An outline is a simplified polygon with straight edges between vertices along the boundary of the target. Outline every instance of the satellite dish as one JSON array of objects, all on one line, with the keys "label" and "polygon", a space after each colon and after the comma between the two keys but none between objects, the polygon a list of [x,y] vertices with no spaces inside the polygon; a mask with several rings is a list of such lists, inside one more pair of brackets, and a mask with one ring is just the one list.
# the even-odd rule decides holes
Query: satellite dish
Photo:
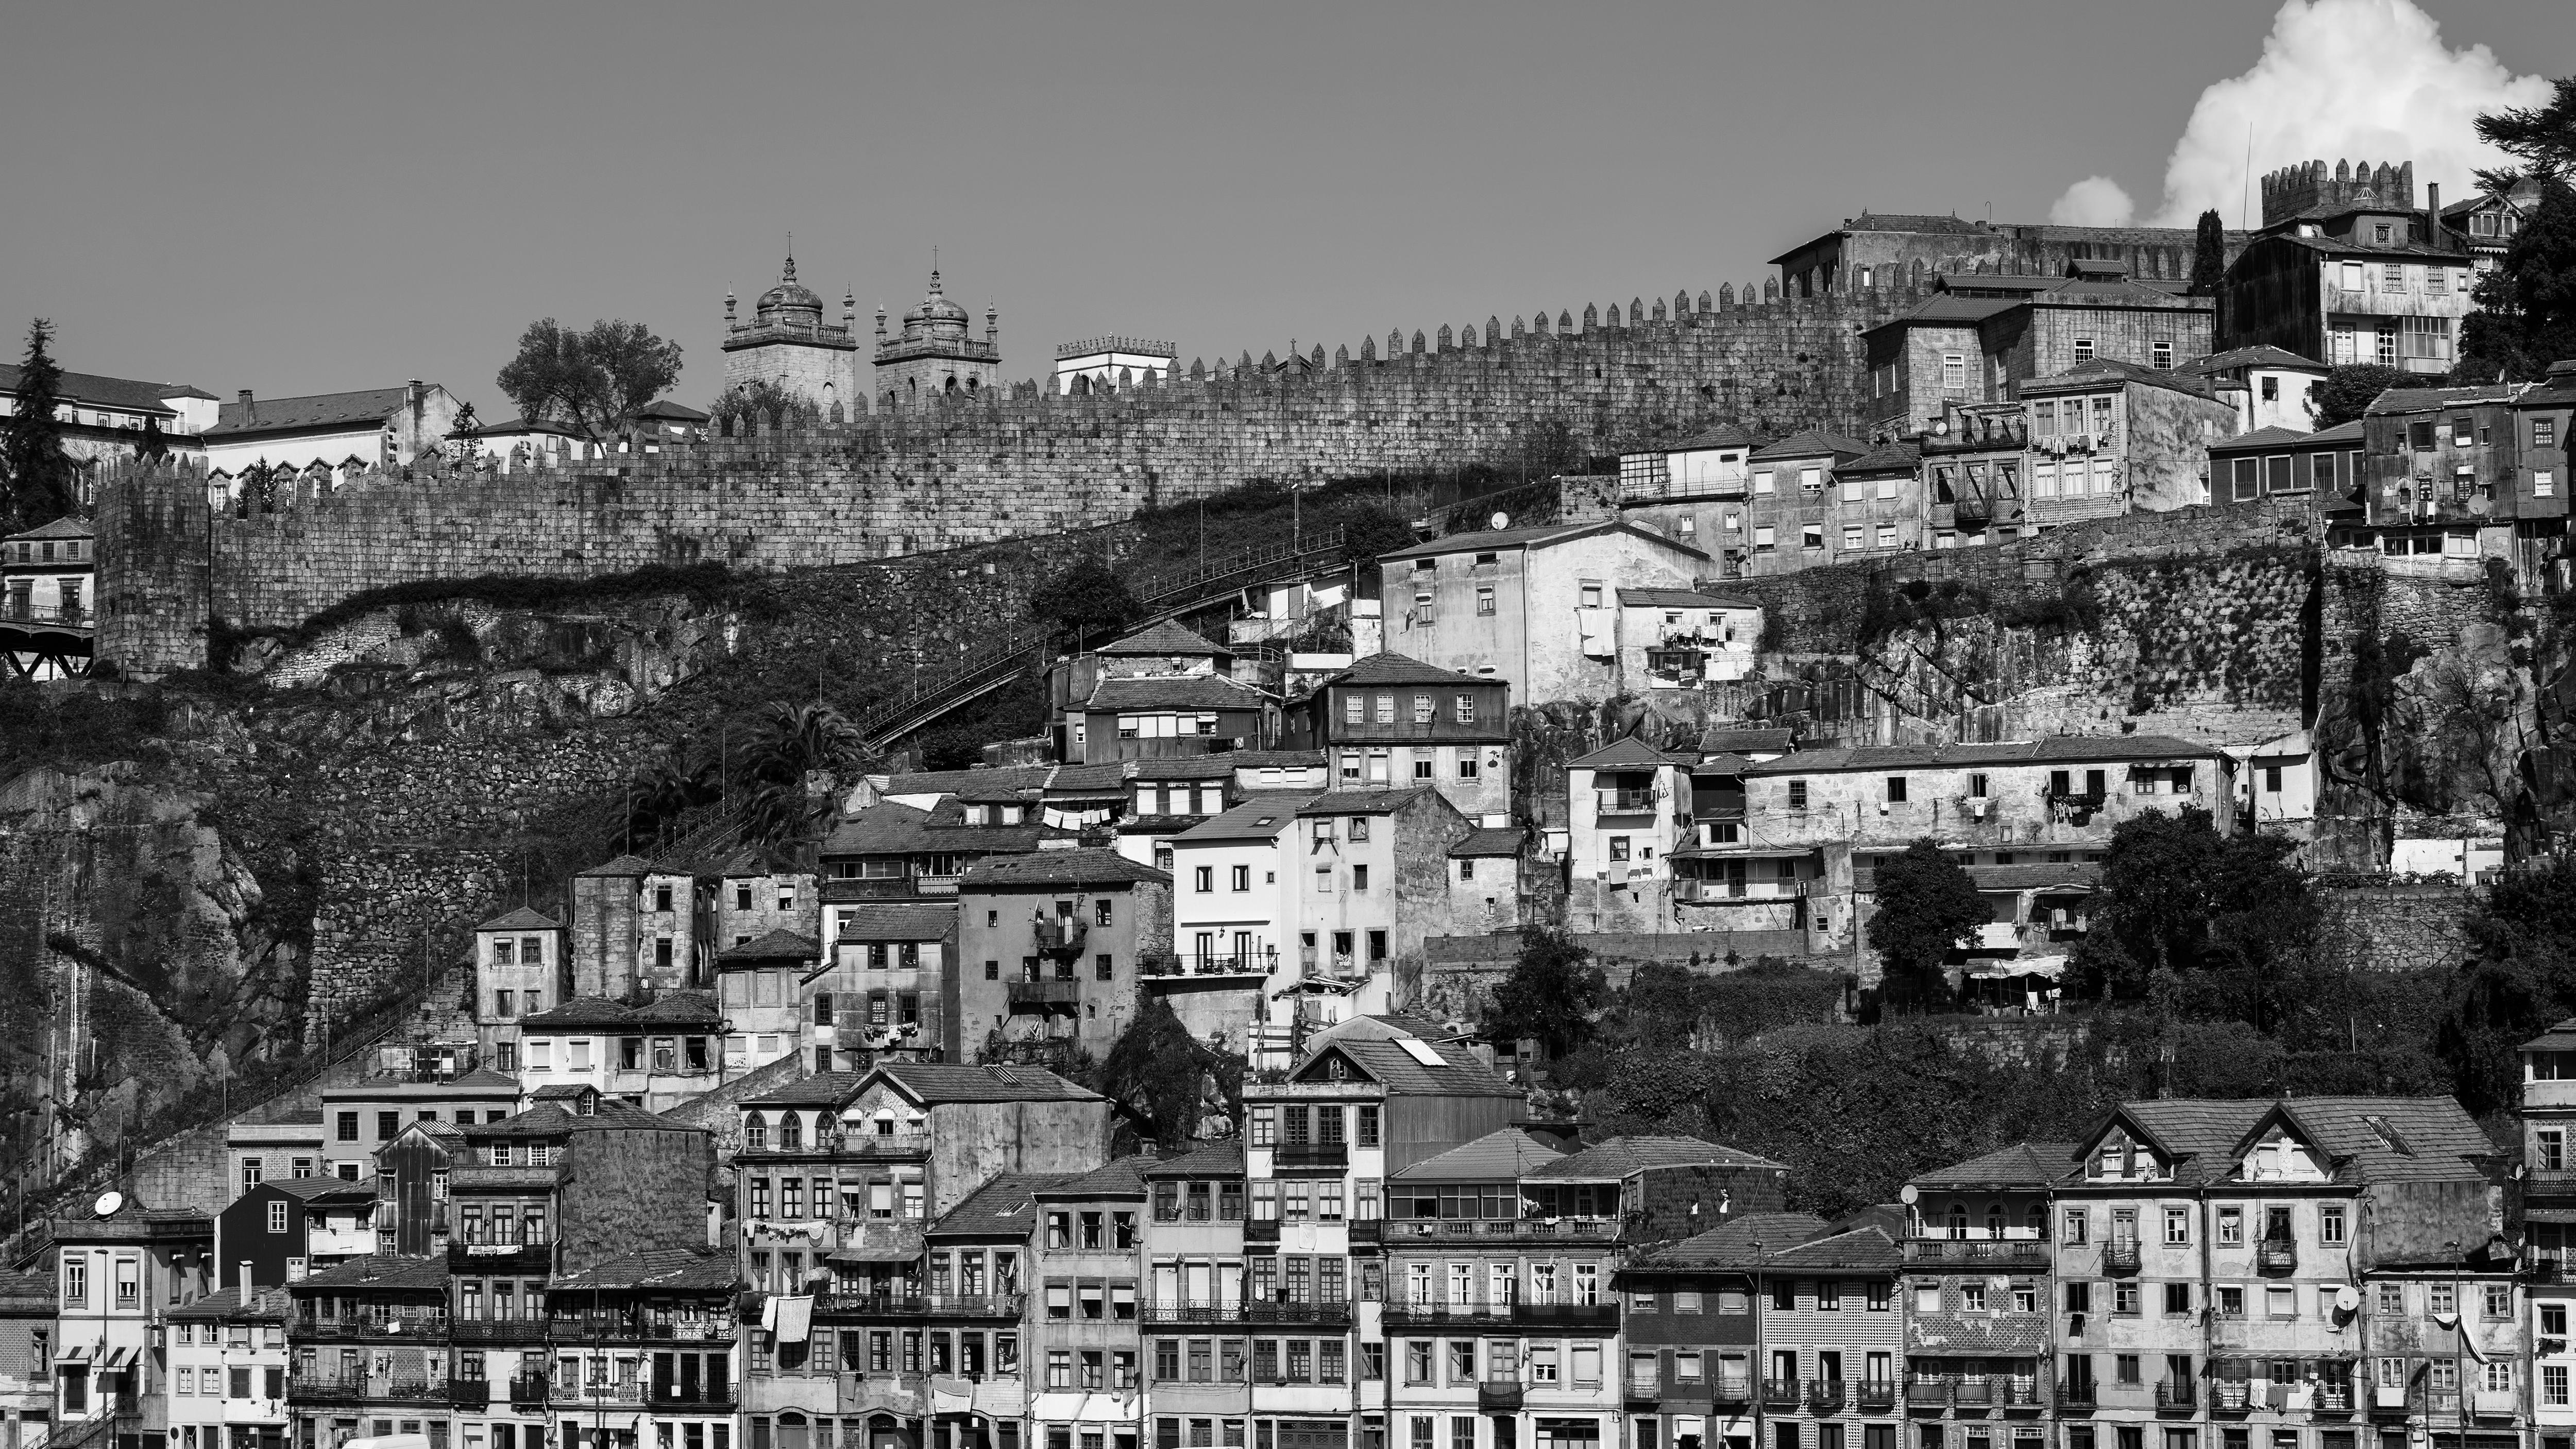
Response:
[{"label": "satellite dish", "polygon": [[104,1218],[112,1216],[121,1209],[125,1200],[121,1192],[110,1190],[101,1194],[94,1202],[93,1211],[97,1217]]},{"label": "satellite dish", "polygon": [[1498,510],[1491,517],[1489,526],[1497,531],[1508,527],[1509,519],[1507,513]]},{"label": "satellite dish", "polygon": [[1914,1205],[1919,1199],[1919,1192],[1915,1185],[1909,1183],[1901,1186],[1898,1194],[1900,1202],[1910,1206]]},{"label": "satellite dish", "polygon": [[2356,1312],[2362,1299],[2356,1288],[2348,1285],[2338,1287],[2335,1296],[2335,1307],[2338,1312],[2349,1313]]}]

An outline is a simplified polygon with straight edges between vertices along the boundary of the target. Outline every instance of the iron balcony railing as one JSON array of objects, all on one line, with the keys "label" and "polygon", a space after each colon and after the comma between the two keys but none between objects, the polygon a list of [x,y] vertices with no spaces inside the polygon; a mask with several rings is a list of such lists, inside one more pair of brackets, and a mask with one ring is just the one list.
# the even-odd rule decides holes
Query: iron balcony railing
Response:
[{"label": "iron balcony railing", "polygon": [[1887,1412],[1893,1408],[1897,1397],[1897,1386],[1890,1380],[1867,1380],[1857,1385],[1854,1394],[1857,1407],[1864,1412]]},{"label": "iron balcony railing", "polygon": [[2255,1258],[2258,1273],[2268,1276],[2286,1275],[2295,1272],[2298,1264],[2297,1248],[2294,1240],[2267,1238],[2257,1242]]},{"label": "iron balcony railing", "polygon": [[1951,1401],[1952,1384],[1949,1380],[1937,1377],[1911,1376],[1904,1381],[1904,1399],[1910,1407],[1926,1407],[1947,1406]]},{"label": "iron balcony railing", "polygon": [[1810,1408],[1819,1413],[1832,1413],[1842,1408],[1845,1402],[1846,1391],[1844,1382],[1839,1379],[1820,1379],[1808,1381],[1806,1399]]},{"label": "iron balcony railing", "polygon": [[2123,1239],[2105,1243],[2102,1250],[2103,1267],[2106,1273],[2118,1275],[2134,1274],[2140,1270],[2140,1248],[2137,1240]]},{"label": "iron balcony railing", "polygon": [[2049,1243],[2032,1239],[1960,1239],[1944,1237],[1907,1238],[1903,1244],[1904,1258],[1910,1264],[1932,1265],[1953,1262],[1965,1266],[2045,1263],[2049,1257]]}]

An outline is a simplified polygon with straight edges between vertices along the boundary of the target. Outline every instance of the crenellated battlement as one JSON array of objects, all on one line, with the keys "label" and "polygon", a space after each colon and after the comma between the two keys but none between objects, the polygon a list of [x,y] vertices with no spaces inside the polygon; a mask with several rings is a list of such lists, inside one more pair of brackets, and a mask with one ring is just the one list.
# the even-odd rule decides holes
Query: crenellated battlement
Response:
[{"label": "crenellated battlement", "polygon": [[2373,165],[2363,160],[2337,161],[2330,172],[2324,160],[2313,160],[2278,169],[2262,177],[2263,226],[2272,227],[2312,209],[2339,209],[2361,206],[2379,206],[2397,210],[2412,210],[2415,204],[2412,162]]},{"label": "crenellated battlement", "polygon": [[1775,283],[1571,310],[1389,333],[1386,340],[1205,363],[1066,394],[1038,379],[900,408],[835,409],[815,427],[748,422],[736,433],[589,460],[521,457],[273,478],[260,497],[232,499],[195,463],[109,469],[100,484],[101,654],[145,673],[202,664],[211,620],[233,628],[287,627],[362,589],[411,580],[507,575],[582,577],[709,560],[752,571],[825,566],[1092,526],[1259,480],[1303,484],[1380,474],[1606,455],[1731,421],[1761,433],[1861,426],[1866,372],[1858,336],[1922,296],[1912,280],[1900,287],[1784,299]]}]

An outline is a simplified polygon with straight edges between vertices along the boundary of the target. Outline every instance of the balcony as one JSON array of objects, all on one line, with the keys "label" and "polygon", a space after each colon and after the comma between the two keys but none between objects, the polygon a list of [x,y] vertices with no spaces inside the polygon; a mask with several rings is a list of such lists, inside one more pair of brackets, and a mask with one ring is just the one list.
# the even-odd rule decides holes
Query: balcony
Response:
[{"label": "balcony", "polygon": [[[1722,1374],[1708,1381],[1708,1393],[1715,1404],[1749,1404],[1752,1400],[1755,1385],[1749,1376]],[[1686,1394],[1693,1386],[1683,1384],[1680,1389]]]},{"label": "balcony", "polygon": [[1217,977],[1243,975],[1266,976],[1276,964],[1276,951],[1267,949],[1241,953],[1156,953],[1140,960],[1140,972],[1146,977]]},{"label": "balcony", "polygon": [[1041,918],[1033,923],[1033,946],[1038,954],[1058,959],[1067,959],[1081,955],[1087,944],[1088,923],[1076,917]]},{"label": "balcony", "polygon": [[1651,815],[1658,811],[1658,802],[1652,789],[1601,789],[1595,791],[1597,815]]},{"label": "balcony", "polygon": [[1346,1142],[1307,1142],[1303,1143],[1282,1143],[1271,1148],[1274,1168],[1347,1167],[1349,1160],[1349,1150]]},{"label": "balcony", "polygon": [[2140,1245],[2135,1239],[2106,1241],[2102,1249],[2103,1270],[2106,1274],[2121,1276],[2136,1274],[2140,1269]]},{"label": "balcony", "polygon": [[1675,898],[1686,902],[1702,904],[1780,902],[1799,900],[1808,896],[1811,882],[1803,880],[1727,880],[1681,877],[1671,882]]},{"label": "balcony", "polygon": [[1007,984],[1008,1005],[1015,1011],[1025,1008],[1043,1010],[1057,1007],[1078,1008],[1080,1001],[1080,983],[1076,981],[1015,981]]},{"label": "balcony", "polygon": [[1907,1378],[1904,1383],[1904,1399],[1909,1409],[1938,1411],[1951,1403],[1952,1383],[1944,1378],[1916,1376]]},{"label": "balcony", "polygon": [[2188,1380],[2163,1379],[2156,1382],[2154,1389],[2155,1408],[2159,1411],[2188,1411],[2196,1407],[2198,1397],[2194,1387]]},{"label": "balcony", "polygon": [[1437,1329],[1453,1327],[1474,1329],[1508,1327],[1514,1322],[1514,1309],[1512,1304],[1471,1301],[1462,1303],[1434,1302],[1388,1302],[1383,1309],[1382,1320],[1385,1328]]},{"label": "balcony", "polygon": [[552,1269],[552,1248],[546,1244],[462,1242],[451,1240],[446,1251],[451,1271],[464,1273],[543,1274]]},{"label": "balcony", "polygon": [[1353,1319],[1353,1306],[1349,1299],[1307,1302],[1205,1302],[1161,1301],[1144,1306],[1141,1314],[1145,1322],[1178,1324],[1197,1323],[1255,1325],[1288,1325],[1347,1326]]},{"label": "balcony", "polygon": [[1995,1381],[1995,1393],[2000,1404],[2009,1412],[2037,1410],[2043,1406],[2043,1395],[2035,1378],[2006,1378]]},{"label": "balcony", "polygon": [[1585,1303],[1537,1303],[1522,1301],[1512,1307],[1512,1320],[1517,1326],[1530,1327],[1556,1326],[1574,1328],[1586,1327],[1617,1328],[1620,1313],[1614,1302]]},{"label": "balcony", "polygon": [[1984,1413],[1995,1405],[1998,1399],[1993,1378],[1979,1375],[1963,1375],[1955,1383],[1952,1402],[1961,1414]]},{"label": "balcony", "polygon": [[1261,1220],[1246,1220],[1243,1226],[1243,1235],[1246,1243],[1276,1243],[1280,1241],[1280,1222],[1275,1219]]},{"label": "balcony", "polygon": [[549,1337],[550,1326],[547,1320],[534,1318],[519,1319],[459,1319],[449,1324],[451,1341],[462,1344],[540,1343]]},{"label": "balcony", "polygon": [[2053,1397],[2058,1408],[2064,1412],[2082,1412],[2092,1410],[2096,1405],[2096,1388],[2092,1382],[2061,1382],[2056,1385]]},{"label": "balcony", "polygon": [[1904,1257],[1909,1266],[1936,1266],[1946,1264],[1978,1269],[2009,1265],[2041,1265],[2050,1261],[2049,1243],[2034,1239],[1962,1239],[1942,1237],[1908,1238],[1903,1243]]},{"label": "balcony", "polygon": [[510,1379],[508,1385],[508,1401],[515,1410],[541,1410],[549,1401],[551,1381],[545,1374],[521,1374]]},{"label": "balcony", "polygon": [[348,1339],[423,1342],[444,1342],[448,1332],[448,1321],[444,1313],[413,1313],[370,1317],[328,1319],[300,1316],[294,1331],[299,1338],[327,1340]]},{"label": "balcony", "polygon": [[1802,1394],[1800,1380],[1764,1378],[1761,1384],[1761,1401],[1766,1408],[1783,1410],[1794,1409],[1801,1400]]},{"label": "balcony", "polygon": [[1890,1380],[1868,1380],[1860,1383],[1854,1393],[1856,1405],[1863,1413],[1887,1413],[1894,1408],[1897,1396],[1897,1386]]},{"label": "balcony", "polygon": [[2348,1383],[2323,1381],[2316,1384],[2311,1405],[2312,1413],[2321,1416],[2349,1416],[2355,1408],[2355,1393]]},{"label": "balcony", "polygon": [[713,1409],[731,1409],[739,1405],[739,1396],[736,1388],[730,1381],[690,1384],[655,1381],[650,1387],[650,1403],[657,1408],[675,1407]]},{"label": "balcony", "polygon": [[1518,1412],[1523,1407],[1524,1393],[1523,1386],[1516,1380],[1489,1380],[1480,1383],[1478,1389],[1478,1407],[1481,1412]]},{"label": "balcony", "polygon": [[2477,1388],[2470,1395],[2471,1412],[2478,1417],[2510,1417],[2519,1411],[2518,1392],[2508,1389],[2504,1390]]},{"label": "balcony", "polygon": [[2298,1255],[2295,1242],[2291,1240],[2266,1238],[2256,1243],[2255,1258],[2258,1273],[2265,1276],[2285,1276],[2295,1272],[2298,1265]]},{"label": "balcony", "polygon": [[595,1315],[577,1311],[556,1314],[546,1321],[546,1336],[560,1342],[731,1342],[737,1336],[737,1326],[731,1317],[708,1313],[697,1316],[647,1315],[605,1311]]},{"label": "balcony", "polygon": [[2250,1412],[2254,1405],[2248,1382],[2241,1380],[2216,1380],[2210,1386],[2211,1409],[2215,1412],[2229,1414],[2242,1414]]},{"label": "balcony", "polygon": [[1026,1295],[1015,1292],[990,1295],[949,1295],[903,1296],[887,1294],[830,1293],[816,1298],[815,1311],[828,1316],[879,1319],[965,1318],[1014,1320],[1021,1316]]},{"label": "balcony", "polygon": [[1517,1241],[1593,1241],[1607,1246],[1616,1240],[1622,1227],[1618,1219],[1603,1217],[1569,1218],[1523,1218],[1512,1219],[1416,1218],[1392,1220],[1387,1233],[1390,1239],[1401,1241],[1439,1238],[1453,1241],[1470,1237]]},{"label": "balcony", "polygon": [[447,1383],[447,1403],[458,1411],[483,1412],[488,1409],[491,1398],[489,1381],[484,1379],[450,1379]]},{"label": "balcony", "polygon": [[291,1401],[308,1402],[340,1402],[365,1400],[368,1396],[366,1377],[362,1375],[292,1375],[288,1381],[288,1396]]},{"label": "balcony", "polygon": [[1807,1382],[1806,1401],[1812,1411],[1819,1414],[1830,1414],[1839,1411],[1847,1401],[1844,1381],[1837,1379],[1820,1379]]},{"label": "balcony", "polygon": [[1385,1237],[1386,1221],[1382,1219],[1351,1220],[1347,1225],[1348,1241],[1354,1245],[1383,1243]]},{"label": "balcony", "polygon": [[575,1386],[559,1382],[552,1388],[552,1401],[557,1407],[640,1406],[645,1401],[644,1384],[640,1379],[621,1382],[599,1382]]}]

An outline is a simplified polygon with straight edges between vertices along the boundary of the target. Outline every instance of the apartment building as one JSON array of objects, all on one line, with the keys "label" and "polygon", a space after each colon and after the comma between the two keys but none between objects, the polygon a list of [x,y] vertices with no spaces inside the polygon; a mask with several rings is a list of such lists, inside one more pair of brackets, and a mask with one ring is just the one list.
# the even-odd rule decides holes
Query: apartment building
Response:
[{"label": "apartment building", "polygon": [[574,875],[568,939],[569,974],[558,986],[559,999],[581,996],[626,999],[649,989],[661,991],[704,987],[710,979],[715,942],[702,936],[708,914],[700,909],[700,883],[689,869],[655,864],[632,854],[623,854]]},{"label": "apartment building", "polygon": [[2136,511],[2167,511],[2208,501],[2208,449],[2236,434],[2236,410],[2212,388],[2189,371],[2099,359],[2021,383],[2017,392],[2027,416],[2029,519],[2041,525]]},{"label": "apartment building", "polygon": [[263,1181],[242,1188],[234,1200],[214,1215],[214,1255],[220,1288],[249,1290],[279,1286],[308,1272],[374,1250],[375,1187],[309,1171],[305,1176]]},{"label": "apartment building", "polygon": [[[717,953],[713,990],[726,1028],[721,1044],[723,1070],[729,1073],[748,1072],[786,1055],[802,1054],[811,1035],[814,1070],[830,1070],[837,1037],[833,1003],[857,983],[844,981],[852,974],[826,970],[826,950],[818,939],[787,930],[773,930]],[[852,951],[863,952],[856,936],[836,937],[832,963],[837,965],[847,940]],[[946,907],[841,908],[842,912],[927,910],[952,914]]]},{"label": "apartment building", "polygon": [[815,1070],[860,1069],[886,1054],[920,1060],[945,1047],[960,1010],[959,906],[949,901],[881,901],[828,907],[830,938],[824,966],[805,975],[794,998],[801,1028],[812,1041]]},{"label": "apartment building", "polygon": [[53,1432],[65,1443],[129,1449],[166,1443],[169,1360],[155,1326],[164,1314],[213,1292],[213,1223],[207,1215],[187,1209],[151,1209],[131,1194],[110,1191],[81,1210],[53,1219],[49,1245],[58,1298],[49,1342]]},{"label": "apartment building", "polygon": [[1872,427],[1901,434],[1925,432],[1952,407],[2012,402],[2028,382],[2099,360],[2156,370],[2173,369],[2211,352],[2215,317],[2208,300],[2184,295],[2180,283],[2138,279],[2117,262],[2077,261],[2055,275],[1983,273],[1939,276],[1936,293],[1905,314],[1862,334],[1871,383],[1866,415]]},{"label": "apartment building", "polygon": [[1173,942],[1177,969],[1188,985],[1187,992],[1166,992],[1176,1009],[1190,1004],[1195,1029],[1222,1033],[1230,1022],[1250,1022],[1250,1031],[1264,1039],[1274,1017],[1269,1002],[1273,985],[1295,979],[1300,969],[1294,949],[1293,873],[1300,868],[1297,809],[1317,796],[1304,791],[1256,792],[1241,803],[1172,837]]},{"label": "apartment building", "polygon": [[2076,1147],[2068,1142],[2024,1142],[1910,1180],[1901,1193],[1907,1208],[1904,1240],[1906,1414],[1914,1422],[1966,1443],[2011,1440],[2025,1447],[2044,1440],[2060,1411],[2081,1412],[2088,1404],[2075,1387],[2053,1383],[2055,1297],[2048,1221],[2053,1186],[2073,1168]]},{"label": "apartment building", "polygon": [[[2475,559],[2487,551],[2480,532],[2496,528],[2499,538],[2557,529],[2568,514],[2562,440],[2570,393],[2515,383],[2457,388],[2391,388],[2374,400],[2362,418],[2362,531],[2349,536],[2357,543],[2375,538],[2383,552]],[[2526,441],[2538,446],[2528,466],[2521,455]]]},{"label": "apartment building", "polygon": [[2530,1352],[2525,1360],[2531,1417],[2545,1449],[2566,1449],[2565,1441],[2576,1437],[2576,1402],[2569,1398],[2570,1377],[2576,1372],[2576,1339],[2569,1334],[2569,1315],[2576,1310],[2576,1274],[2569,1265],[2576,1252],[2576,1138],[2576,1019],[2569,1019],[2519,1046],[2522,1189],[2521,1237],[2524,1260],[2525,1330]]},{"label": "apartment building", "polygon": [[450,1391],[454,1359],[448,1330],[449,1282],[445,1258],[379,1255],[353,1259],[286,1286],[294,1307],[287,1327],[291,1366],[288,1392],[296,1445],[329,1449],[354,1438],[405,1434],[453,1446],[456,1409]]},{"label": "apartment building", "polygon": [[519,1020],[563,1001],[569,995],[570,975],[563,924],[544,914],[523,906],[483,922],[475,928],[475,983],[473,1013],[481,1058],[502,1074],[517,1072],[520,1059]]},{"label": "apartment building", "polygon": [[1234,678],[1234,653],[1172,621],[1163,621],[1117,641],[1058,662],[1048,673],[1057,759],[1078,765],[1148,758],[1185,757],[1223,751],[1267,749],[1278,741],[1279,703],[1255,684]]},{"label": "apartment building", "polygon": [[[1490,673],[1465,674],[1396,653],[1363,657],[1347,669],[1325,678],[1307,697],[1290,705],[1288,730],[1299,744],[1316,746],[1326,755],[1334,788],[1347,790],[1431,785],[1463,814],[1481,824],[1504,824],[1510,819],[1512,758],[1509,712],[1512,686]],[[1612,616],[1597,588],[1587,595],[1607,638]]]},{"label": "apartment building", "polygon": [[1288,896],[1297,931],[1295,980],[1300,1010],[1319,1023],[1389,1010],[1392,974],[1400,963],[1421,964],[1426,935],[1454,933],[1448,874],[1449,853],[1479,829],[1429,784],[1379,789],[1339,789],[1297,805]]},{"label": "apartment building", "polygon": [[2411,163],[2352,175],[2347,165],[2330,178],[2309,162],[2264,177],[2264,226],[2231,263],[2218,297],[2225,349],[2269,345],[2334,366],[2370,362],[2432,376],[2452,370],[2461,322],[2472,308],[2474,255],[2439,224],[2438,187],[2423,210],[2415,208]]},{"label": "apartment building", "polygon": [[168,1359],[167,1444],[170,1449],[285,1449],[290,1423],[287,1394],[288,1354],[285,1331],[292,1304],[282,1288],[225,1288],[169,1310],[162,1319],[163,1349]]},{"label": "apartment building", "polygon": [[[1748,460],[1750,487],[1741,527],[1724,527],[1712,546],[1725,577],[1771,575],[1836,561],[1843,512],[1836,470],[1873,452],[1868,442],[1820,430],[1805,430],[1756,449]],[[1853,520],[1864,524],[1863,546],[1871,546],[1879,523],[1895,528],[1901,493],[1885,501],[1870,499],[1854,505]]]},{"label": "apartment building", "polygon": [[1137,760],[1127,767],[1122,784],[1125,802],[1111,826],[1117,850],[1132,861],[1170,872],[1173,839],[1183,831],[1246,800],[1252,793],[1303,790],[1319,792],[1329,787],[1324,754],[1313,750],[1232,751],[1221,755]]},{"label": "apartment building", "polygon": [[1031,1371],[1039,1376],[1028,1388],[1033,1441],[1057,1449],[1139,1449],[1144,1425],[1141,1248],[1148,1195],[1141,1159],[1130,1155],[1093,1170],[1038,1182],[1031,1189],[1040,1228],[1030,1251],[1026,1280],[1032,1290]]},{"label": "apartment building", "polygon": [[581,995],[519,1021],[522,1053],[520,1080],[530,1094],[544,1086],[582,1086],[656,1112],[675,1107],[718,1084],[724,1019],[712,990],[673,990],[650,993],[638,1004]]},{"label": "apartment building", "polygon": [[997,1047],[1030,1044],[1103,1059],[1136,1015],[1146,977],[1176,973],[1172,877],[1103,846],[988,857],[967,868],[960,878],[958,951],[941,978],[941,995],[954,1004],[944,1035],[945,1059],[951,1061],[989,1060]]},{"label": "apartment building", "polygon": [[1663,448],[1621,455],[1619,500],[1623,520],[1693,547],[1705,547],[1703,537],[1723,534],[1725,513],[1731,508],[1740,516],[1749,481],[1748,459],[1761,440],[1734,424],[1722,424]]},{"label": "apartment building", "polygon": [[[548,1284],[543,1340],[508,1368],[458,1342],[459,1365],[468,1380],[507,1386],[478,1391],[493,1407],[486,1437],[479,1445],[471,1428],[463,1434],[464,1449],[539,1449],[550,1426],[559,1442],[675,1449],[732,1449],[742,1380],[735,1292],[738,1282],[733,1256],[699,1246],[610,1253]],[[552,1424],[525,1422],[525,1415],[542,1404]]]},{"label": "apartment building", "polygon": [[1674,928],[1674,852],[1693,842],[1693,755],[1676,755],[1627,737],[1568,762],[1567,852],[1569,922],[1581,929],[1600,931],[1666,930]]},{"label": "apartment building", "polygon": [[2322,430],[2270,425],[2209,445],[2210,505],[2223,509],[2241,508],[2271,499],[2311,509],[2321,518],[2355,522],[2365,511],[2363,423],[2358,419]]},{"label": "apartment building", "polygon": [[[1247,1298],[1245,1151],[1240,1138],[1197,1144],[1189,1151],[1143,1164],[1150,1201],[1141,1250],[1147,1273],[1143,1311],[1148,1376],[1147,1403],[1155,1449],[1215,1445],[1244,1449],[1251,1441],[1250,1335],[1258,1326],[1286,1323],[1275,1298],[1266,1304]],[[1365,1378],[1367,1347],[1363,1344],[1359,1376]]]},{"label": "apartment building", "polygon": [[[2077,1170],[2055,1188],[2055,1268],[2064,1301],[2061,1379],[2070,1409],[2089,1387],[2093,1412],[2069,1439],[2136,1446],[2152,1435],[2168,1446],[2244,1444],[2255,1431],[2289,1444],[2315,1434],[2317,1449],[2344,1449],[2358,1431],[2357,1378],[2369,1329],[2358,1340],[2350,1327],[2372,1274],[2430,1261],[2458,1262],[2467,1244],[2483,1244],[2500,1201],[2489,1144],[2454,1101],[2422,1098],[2302,1098],[2277,1102],[2163,1100],[2125,1103],[2077,1146]],[[2430,1375],[2424,1360],[2406,1359],[2405,1376]]]},{"label": "apartment building", "polygon": [[355,1081],[321,1091],[324,1136],[321,1171],[353,1181],[372,1174],[376,1155],[414,1124],[447,1124],[504,1117],[518,1109],[521,1083],[507,1075],[480,1066],[470,1043],[420,1043],[378,1046]]},{"label": "apartment building", "polygon": [[1700,575],[1712,571],[1711,543],[1690,543],[1625,518],[1458,533],[1390,552],[1378,560],[1387,607],[1386,640],[1389,653],[1447,672],[1498,681],[1524,700],[1604,698],[1615,692],[1618,649],[1615,591],[1621,588],[1694,588]]}]

